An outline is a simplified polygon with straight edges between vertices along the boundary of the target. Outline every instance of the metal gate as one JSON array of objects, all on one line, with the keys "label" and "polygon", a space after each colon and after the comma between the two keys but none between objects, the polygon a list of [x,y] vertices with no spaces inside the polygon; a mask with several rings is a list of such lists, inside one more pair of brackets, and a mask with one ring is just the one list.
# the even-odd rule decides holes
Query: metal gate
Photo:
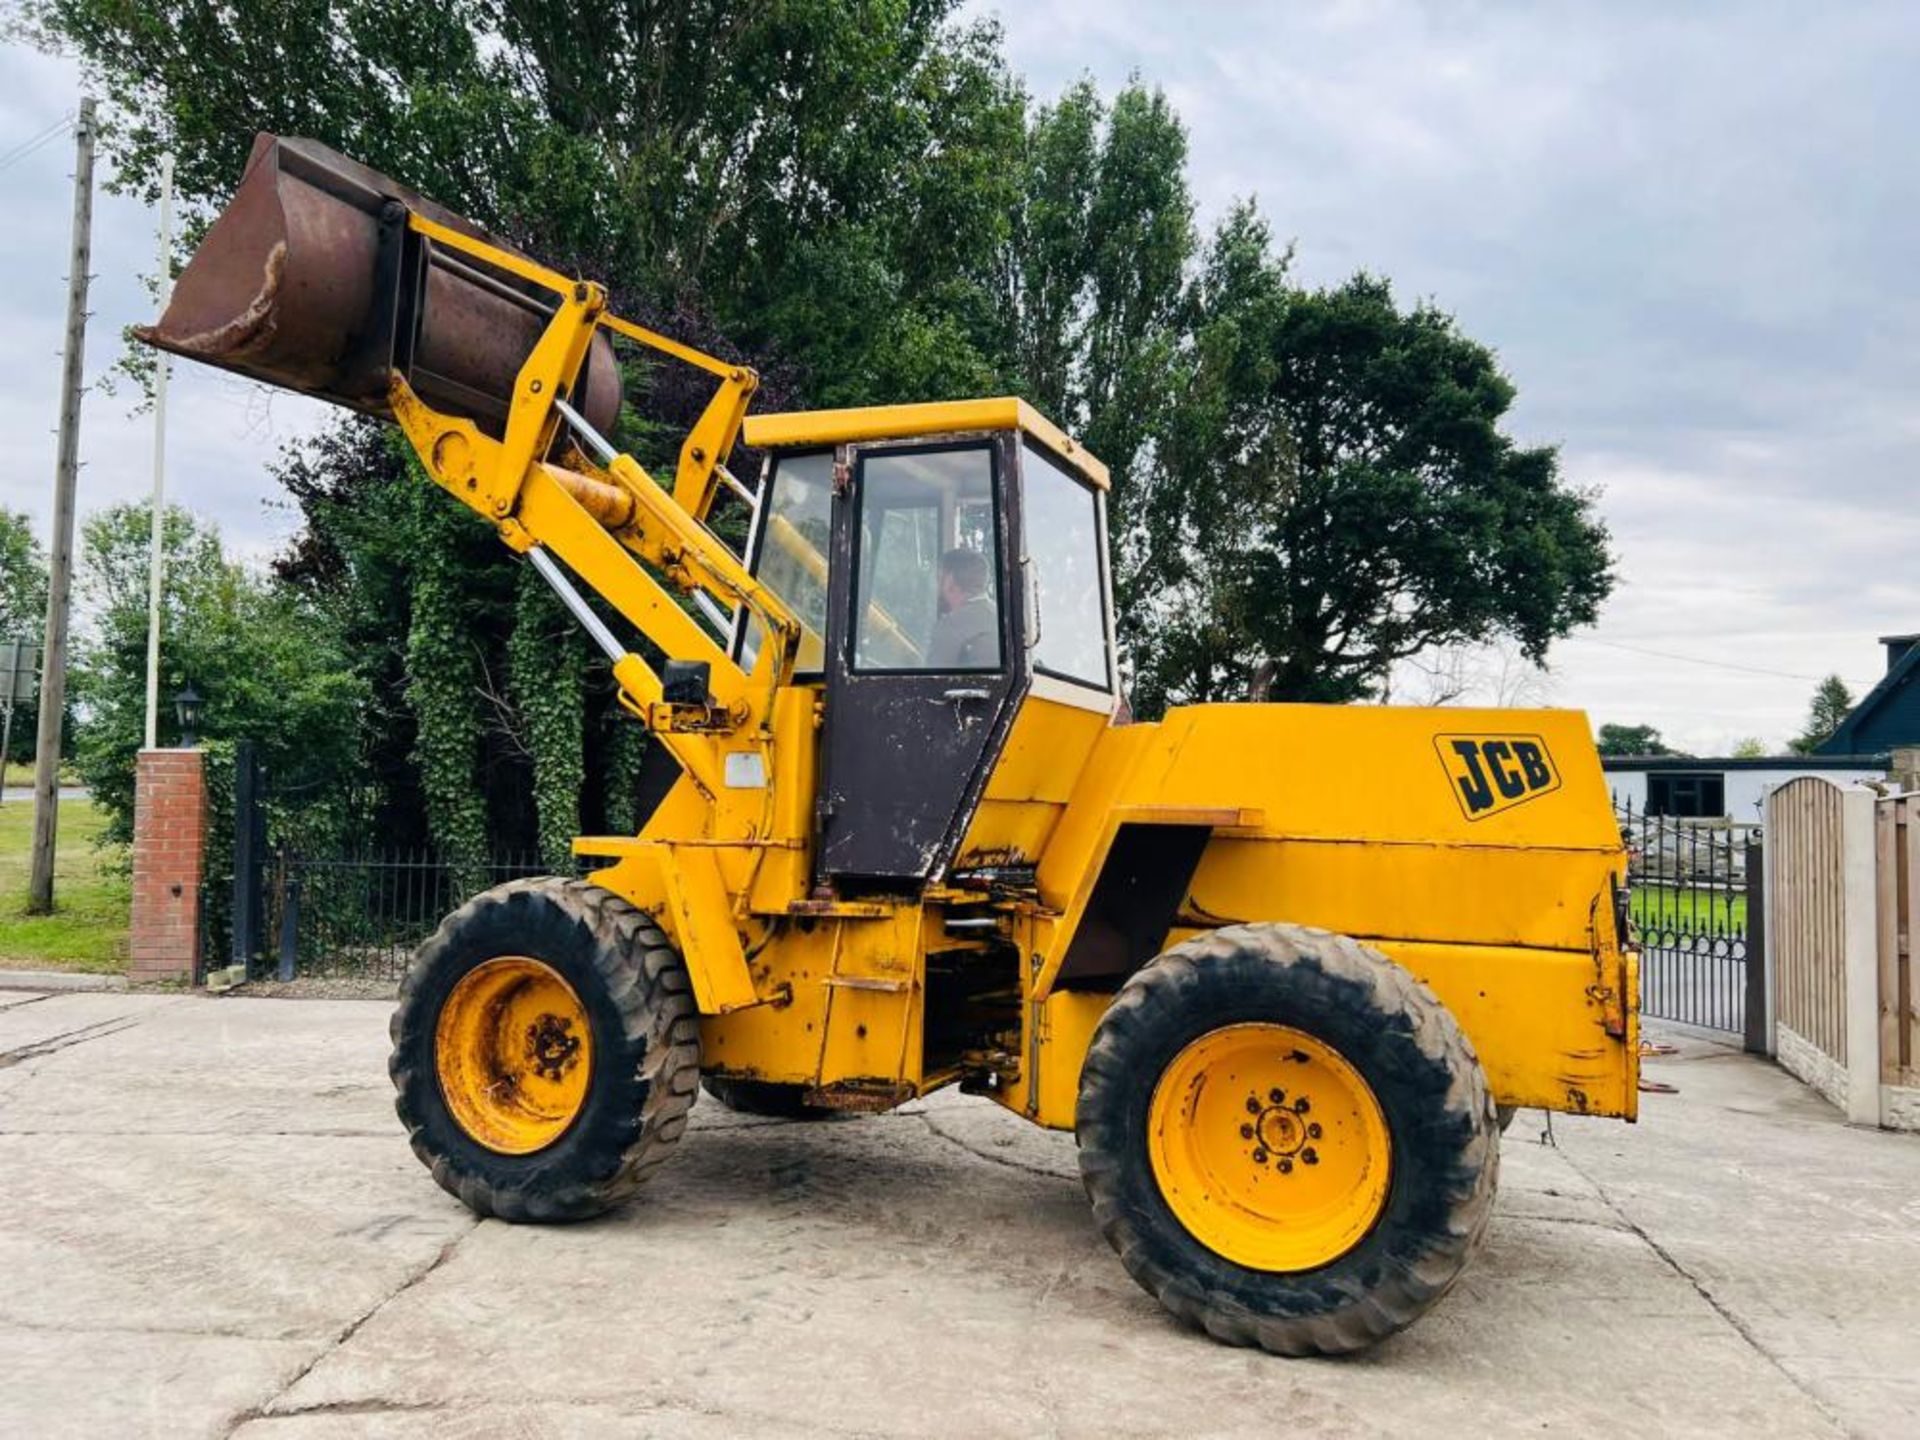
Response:
[{"label": "metal gate", "polygon": [[[1630,914],[1641,953],[1642,1013],[1716,1031],[1746,1035],[1750,989],[1760,977],[1758,960],[1762,878],[1760,826],[1721,820],[1649,815],[1626,806],[1617,811],[1628,856]],[[1764,1006],[1753,1006],[1756,1020]]]},{"label": "metal gate", "polygon": [[428,847],[379,844],[374,799],[328,777],[312,781],[267,774],[251,741],[234,746],[231,775],[216,787],[220,801],[231,795],[231,825],[211,854],[202,908],[204,965],[232,980],[362,980],[380,985],[397,982],[416,948],[435,930],[444,916],[475,893],[508,880],[553,873],[536,855],[500,854],[457,862]]}]

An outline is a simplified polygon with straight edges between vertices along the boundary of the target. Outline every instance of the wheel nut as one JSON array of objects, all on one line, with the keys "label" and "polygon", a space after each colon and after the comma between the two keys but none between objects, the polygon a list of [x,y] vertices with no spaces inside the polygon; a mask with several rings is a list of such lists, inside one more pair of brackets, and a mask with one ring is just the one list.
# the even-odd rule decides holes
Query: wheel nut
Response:
[{"label": "wheel nut", "polygon": [[1308,1098],[1304,1096],[1300,1096],[1294,1103],[1292,1107],[1295,1113],[1303,1115],[1309,1112],[1310,1106]]},{"label": "wheel nut", "polygon": [[[1268,1156],[1268,1152],[1263,1148],[1256,1148],[1253,1153],[1252,1157],[1255,1163],[1260,1164],[1266,1163]],[[1283,1161],[1283,1167],[1287,1162]]]},{"label": "wheel nut", "polygon": [[1250,1096],[1246,1102],[1246,1108],[1248,1113],[1258,1115],[1263,1107],[1257,1097]]},{"label": "wheel nut", "polygon": [[1307,1127],[1306,1132],[1309,1138],[1316,1139],[1321,1138],[1323,1132],[1321,1125],[1317,1122],[1310,1122]]},{"label": "wheel nut", "polygon": [[1255,1134],[1254,1127],[1250,1124],[1243,1124],[1239,1127],[1241,1137],[1245,1139],[1252,1139]]},{"label": "wheel nut", "polygon": [[1293,1163],[1291,1159],[1283,1156],[1278,1163],[1278,1169],[1282,1174],[1290,1173],[1293,1167]]},{"label": "wheel nut", "polygon": [[1312,1165],[1317,1164],[1319,1158],[1315,1149],[1311,1147],[1307,1147],[1301,1153],[1300,1158],[1305,1164]]},{"label": "wheel nut", "polygon": [[1273,1104],[1278,1105],[1284,1103],[1285,1097],[1284,1091],[1278,1088],[1274,1088],[1269,1091],[1269,1099]]}]

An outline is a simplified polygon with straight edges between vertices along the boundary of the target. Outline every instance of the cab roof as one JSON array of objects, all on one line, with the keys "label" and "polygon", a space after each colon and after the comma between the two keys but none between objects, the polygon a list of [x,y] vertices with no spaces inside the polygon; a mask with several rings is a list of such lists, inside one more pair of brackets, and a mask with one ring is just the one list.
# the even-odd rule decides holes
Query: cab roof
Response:
[{"label": "cab roof", "polygon": [[748,446],[771,449],[821,446],[993,430],[1019,430],[1102,490],[1109,488],[1109,469],[1098,459],[1024,401],[1014,396],[983,399],[750,415],[744,421],[742,437]]}]

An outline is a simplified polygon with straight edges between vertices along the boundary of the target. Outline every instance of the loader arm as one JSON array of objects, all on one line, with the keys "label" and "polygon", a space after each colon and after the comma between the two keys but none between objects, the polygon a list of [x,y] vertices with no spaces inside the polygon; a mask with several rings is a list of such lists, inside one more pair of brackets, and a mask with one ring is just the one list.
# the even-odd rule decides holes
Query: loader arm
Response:
[{"label": "loader arm", "polygon": [[[600,285],[575,280],[414,213],[408,225],[435,243],[546,289],[559,303],[517,376],[502,438],[488,436],[472,420],[435,409],[397,371],[389,379],[388,405],[432,480],[494,525],[503,542],[520,553],[542,547],[556,555],[669,658],[707,663],[715,713],[690,720],[664,709],[661,679],[637,654],[610,656],[630,709],[664,738],[684,732],[689,722],[705,733],[763,728],[777,687],[788,679],[801,627],[783,602],[748,573],[736,554],[703,523],[757,379],[749,370],[724,363],[610,314]],[[669,493],[632,456],[615,452],[564,400],[575,390],[595,335],[602,328],[718,376],[720,385],[682,447],[674,489]],[[668,585],[683,595],[706,595],[755,615],[774,642],[760,647],[751,676],[669,594]]]},{"label": "loader arm", "polygon": [[[721,742],[755,745],[770,772],[773,697],[791,673],[800,627],[785,603],[754,578],[705,522],[722,482],[755,500],[724,468],[758,381],[751,369],[730,364],[610,313],[603,288],[540,265],[425,197],[318,143],[260,134],[239,189],[179,278],[162,319],[138,338],[185,357],[397,421],[433,481],[490,522],[509,549],[527,555],[609,657],[623,704],[654,732],[709,799],[721,783]],[[713,376],[716,389],[682,445],[670,489],[600,436],[616,422],[621,396],[612,336]],[[661,675],[603,624],[561,571],[562,564],[668,658],[697,666],[670,697]],[[689,596],[717,630],[730,623],[721,606],[751,615],[765,635],[748,674],[681,601]]]}]

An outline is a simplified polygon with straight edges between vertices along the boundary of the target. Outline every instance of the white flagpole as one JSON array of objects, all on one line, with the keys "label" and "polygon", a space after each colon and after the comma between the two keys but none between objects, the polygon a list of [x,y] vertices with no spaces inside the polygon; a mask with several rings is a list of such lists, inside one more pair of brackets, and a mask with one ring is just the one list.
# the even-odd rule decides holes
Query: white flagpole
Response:
[{"label": "white flagpole", "polygon": [[[149,624],[146,670],[145,747],[156,748],[159,675],[159,656],[164,560],[163,548],[166,397],[171,358],[163,351],[155,351],[157,366],[154,379],[154,438],[149,593]],[[170,153],[162,156],[159,216],[159,310],[163,315],[171,292],[171,207],[174,161]]]}]

